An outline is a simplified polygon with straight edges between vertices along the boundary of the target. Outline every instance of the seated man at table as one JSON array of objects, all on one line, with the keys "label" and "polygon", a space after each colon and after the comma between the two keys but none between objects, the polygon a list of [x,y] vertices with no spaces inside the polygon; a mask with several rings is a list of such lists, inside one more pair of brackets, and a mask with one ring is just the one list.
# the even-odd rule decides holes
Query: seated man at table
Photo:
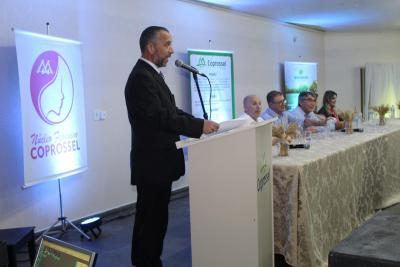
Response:
[{"label": "seated man at table", "polygon": [[251,123],[260,122],[264,120],[260,117],[261,109],[261,101],[259,97],[255,95],[247,95],[243,100],[243,105],[244,113],[237,118],[238,119],[242,119],[247,120]]},{"label": "seated man at table", "polygon": [[280,126],[282,125],[286,129],[290,121],[291,122],[295,122],[291,120],[290,119],[286,110],[286,101],[282,93],[278,91],[272,91],[267,94],[267,96],[268,108],[262,113],[261,117],[265,120],[273,118],[277,118],[277,120],[273,122],[275,126]]},{"label": "seated man at table", "polygon": [[290,121],[295,121],[300,129],[308,130],[312,132],[322,132],[326,123],[326,117],[322,115],[317,115],[313,112],[315,108],[316,102],[316,95],[312,92],[306,91],[299,94],[298,102],[298,107],[289,112],[288,116]]}]

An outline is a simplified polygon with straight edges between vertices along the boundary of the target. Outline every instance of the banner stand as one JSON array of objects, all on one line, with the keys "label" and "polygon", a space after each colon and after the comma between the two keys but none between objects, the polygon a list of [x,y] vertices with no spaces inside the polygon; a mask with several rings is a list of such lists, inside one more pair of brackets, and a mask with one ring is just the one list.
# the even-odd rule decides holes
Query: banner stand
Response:
[{"label": "banner stand", "polygon": [[[61,233],[64,234],[68,229],[68,225],[70,225],[74,228],[83,236],[90,241],[91,239],[92,238],[85,233],[78,227],[75,224],[68,220],[66,216],[64,216],[63,211],[63,206],[61,188],[61,178],[58,178],[58,189],[59,193],[60,213],[60,217],[57,218],[56,222],[52,225],[37,238],[36,240],[37,244],[41,237],[45,235],[48,233],[53,233],[52,229],[59,223],[60,223],[61,229]],[[49,30],[50,24],[48,21],[46,24],[46,35],[49,35]]]},{"label": "banner stand", "polygon": [[[68,229],[68,225],[72,226],[75,229],[83,236],[90,241],[91,237],[85,233],[78,227],[72,222],[68,220],[66,216],[64,216],[63,211],[63,206],[61,190],[61,183],[59,178],[58,181],[59,198],[60,206],[60,218],[59,216],[54,224],[53,224],[36,239],[37,244],[43,236],[49,233],[50,234],[57,232],[61,232],[61,234],[64,234]],[[53,230],[56,226],[56,225],[60,223],[61,229],[57,231],[58,230]]]},{"label": "banner stand", "polygon": [[[36,242],[39,242],[41,238],[45,235],[49,233],[61,232],[61,234],[65,233],[68,229],[68,226],[71,226],[81,234],[81,236],[85,237],[86,239],[91,240],[91,238],[77,226],[75,224],[68,220],[66,216],[64,216],[63,209],[62,195],[61,188],[61,184],[60,180],[64,177],[59,177],[57,178],[58,182],[59,199],[60,209],[60,217],[58,217],[55,223],[54,223],[36,239]],[[49,31],[50,23],[46,21],[46,35],[49,36]],[[59,222],[61,228],[59,231],[53,230]],[[11,30],[15,33],[15,29],[12,26]],[[26,189],[26,186],[23,186],[22,189]],[[71,174],[73,173],[72,171]]]}]

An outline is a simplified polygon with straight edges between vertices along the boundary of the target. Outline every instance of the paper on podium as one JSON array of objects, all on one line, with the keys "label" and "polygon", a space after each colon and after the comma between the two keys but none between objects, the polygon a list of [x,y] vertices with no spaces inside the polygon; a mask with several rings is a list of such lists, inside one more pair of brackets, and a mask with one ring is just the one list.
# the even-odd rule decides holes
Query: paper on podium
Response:
[{"label": "paper on podium", "polygon": [[177,142],[176,143],[177,148],[181,148],[187,144],[195,140],[203,139],[208,137],[211,136],[226,132],[240,127],[245,125],[248,124],[248,121],[243,119],[233,119],[235,120],[230,120],[219,123],[219,127],[218,131],[210,134],[202,134],[200,138],[199,139],[193,138],[186,138]]},{"label": "paper on podium", "polygon": [[232,119],[234,120],[230,120],[224,121],[219,123],[219,127],[218,131],[208,134],[201,134],[203,135],[199,138],[201,139],[206,137],[220,134],[231,130],[245,126],[250,124],[249,120],[243,119]]},{"label": "paper on podium", "polygon": [[236,119],[232,120],[224,121],[219,124],[219,128],[217,132],[218,133],[226,132],[227,131],[238,128],[248,123],[248,120],[242,119]]},{"label": "paper on podium", "polygon": [[219,123],[219,127],[218,131],[208,134],[201,134],[203,135],[199,138],[201,139],[206,137],[215,135],[229,131],[234,129],[239,128],[243,126],[249,125],[251,123],[249,120],[243,119],[232,119],[234,120],[230,120],[224,121]]},{"label": "paper on podium", "polygon": [[242,119],[238,119],[226,121],[219,123],[220,126],[218,131],[210,134],[202,134],[200,138],[186,138],[182,140],[176,142],[176,146],[178,149],[193,144],[200,142],[205,139],[212,138],[216,138],[227,135],[235,131],[230,132],[233,130],[238,129],[239,132],[240,130],[238,128],[256,127],[270,123],[276,120],[276,118],[272,118],[274,119],[269,119],[261,122],[253,123],[249,120]]}]

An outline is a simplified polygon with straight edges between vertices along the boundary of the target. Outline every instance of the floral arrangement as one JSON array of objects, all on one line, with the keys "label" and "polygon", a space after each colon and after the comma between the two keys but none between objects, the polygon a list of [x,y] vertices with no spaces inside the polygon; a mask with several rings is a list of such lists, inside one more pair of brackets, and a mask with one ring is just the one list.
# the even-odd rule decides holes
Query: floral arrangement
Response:
[{"label": "floral arrangement", "polygon": [[353,127],[352,123],[355,115],[356,115],[356,112],[354,111],[343,111],[345,112],[340,112],[339,117],[343,118],[343,119],[345,122],[345,130],[346,134],[352,134],[353,132]]},{"label": "floral arrangement", "polygon": [[339,113],[339,117],[343,118],[344,121],[347,122],[351,123],[353,120],[356,113],[355,111],[344,111]]},{"label": "floral arrangement", "polygon": [[389,110],[389,106],[387,105],[381,105],[379,106],[375,106],[371,108],[371,109],[379,114],[379,116],[385,116],[385,115]]},{"label": "floral arrangement", "polygon": [[297,124],[291,123],[286,130],[285,130],[283,126],[273,126],[272,131],[272,136],[278,138],[281,145],[280,146],[280,151],[279,155],[282,156],[288,156],[288,144],[289,144],[296,138],[297,132]]},{"label": "floral arrangement", "polygon": [[383,126],[384,124],[385,126],[385,114],[388,113],[389,109],[389,106],[387,105],[381,105],[379,106],[375,106],[371,108],[371,109],[379,114],[379,125]]},{"label": "floral arrangement", "polygon": [[290,143],[295,137],[296,139],[297,129],[297,124],[291,123],[285,131],[283,126],[273,126],[272,132],[272,136],[277,138],[280,139],[281,142]]}]

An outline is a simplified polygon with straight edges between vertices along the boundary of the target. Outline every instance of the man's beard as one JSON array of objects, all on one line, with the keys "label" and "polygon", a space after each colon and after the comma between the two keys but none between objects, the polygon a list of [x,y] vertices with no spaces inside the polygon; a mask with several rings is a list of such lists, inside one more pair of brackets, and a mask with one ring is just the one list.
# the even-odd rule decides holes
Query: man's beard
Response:
[{"label": "man's beard", "polygon": [[164,67],[166,66],[166,62],[168,58],[167,57],[165,58],[157,58],[154,60],[154,64],[158,67],[161,68],[159,67]]}]

